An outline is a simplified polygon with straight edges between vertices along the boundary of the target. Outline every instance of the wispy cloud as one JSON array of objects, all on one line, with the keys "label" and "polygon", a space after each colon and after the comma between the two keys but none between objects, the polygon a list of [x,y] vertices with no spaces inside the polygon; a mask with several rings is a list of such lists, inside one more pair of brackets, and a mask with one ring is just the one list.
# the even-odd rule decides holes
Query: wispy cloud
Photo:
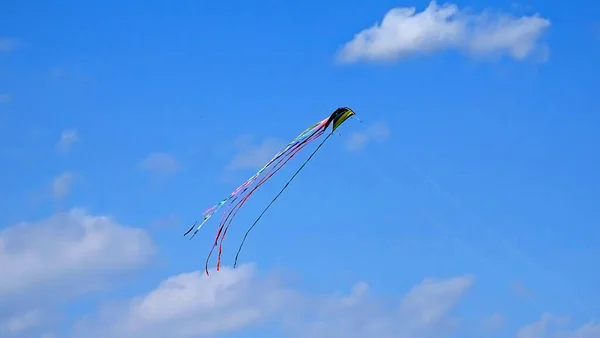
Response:
[{"label": "wispy cloud", "polygon": [[139,164],[142,169],[152,173],[159,174],[172,174],[180,170],[181,168],[180,164],[176,160],[173,155],[166,153],[159,152],[155,152],[150,154],[144,159]]},{"label": "wispy cloud", "polygon": [[67,76],[67,72],[64,68],[60,67],[53,67],[50,72],[51,76],[54,78],[64,78]]},{"label": "wispy cloud", "polygon": [[0,324],[0,332],[5,332],[9,336],[17,335],[30,330],[38,326],[43,324],[46,318],[45,314],[38,308],[34,308],[12,315],[8,318],[4,319]]},{"label": "wispy cloud", "polygon": [[[549,314],[543,314],[540,319],[521,328],[517,333],[516,338],[544,338],[554,336],[561,327],[569,323],[569,317],[560,317]],[[574,333],[576,332],[571,332],[571,334],[566,334],[562,337],[574,338],[579,337],[589,338],[596,337],[591,335],[579,336]]]},{"label": "wispy cloud", "polygon": [[506,55],[517,60],[523,60],[533,55],[546,58],[547,49],[541,42],[541,37],[550,25],[550,21],[536,14],[529,16],[514,16],[510,14],[493,11],[486,11],[474,14],[470,11],[459,9],[458,5],[450,4],[438,5],[433,0],[424,11],[416,12],[416,7],[402,7],[390,9],[381,22],[356,34],[353,39],[344,45],[339,55],[339,59],[344,62],[367,61],[394,61],[410,55],[425,54],[451,49],[460,50],[475,56],[491,56]]},{"label": "wispy cloud", "polygon": [[56,145],[56,149],[60,152],[66,153],[70,151],[73,144],[75,144],[79,139],[79,135],[77,130],[75,129],[69,129],[62,131],[59,140]]},{"label": "wispy cloud", "polygon": [[71,172],[65,172],[55,178],[52,184],[52,192],[55,199],[60,200],[66,198],[70,194],[73,183],[75,179],[75,174]]},{"label": "wispy cloud", "polygon": [[481,324],[484,331],[487,332],[491,332],[499,330],[504,326],[505,322],[505,318],[501,313],[496,313],[489,316],[482,318]]},{"label": "wispy cloud", "polygon": [[4,37],[0,37],[0,52],[9,52],[13,50],[15,48],[16,44],[16,40],[14,39]]},{"label": "wispy cloud", "polygon": [[75,66],[69,67],[54,67],[50,69],[49,73],[50,77],[51,77],[57,80],[66,80],[73,81],[80,84],[86,84],[94,82],[94,77],[83,70],[79,67]]},{"label": "wispy cloud", "polygon": [[277,153],[285,146],[285,143],[277,139],[269,138],[262,141],[256,142],[252,136],[244,136],[237,139],[235,143],[236,152],[234,157],[226,167],[226,169],[232,171],[236,170],[255,169],[259,169],[264,165]]},{"label": "wispy cloud", "polygon": [[174,228],[179,224],[181,223],[181,220],[179,216],[175,214],[171,214],[164,217],[161,217],[157,219],[149,225],[149,228],[156,229],[170,229]]},{"label": "wispy cloud", "polygon": [[511,288],[514,293],[518,296],[522,298],[532,298],[534,295],[531,289],[528,288],[524,283],[517,281],[516,281],[511,284]]},{"label": "wispy cloud", "polygon": [[377,142],[382,142],[388,139],[391,133],[390,129],[385,123],[377,122],[372,124],[362,131],[356,132],[350,134],[347,143],[347,149],[350,151],[357,151],[362,149],[369,143],[374,141]]},{"label": "wispy cloud", "polygon": [[0,93],[0,103],[7,103],[11,102],[13,98],[13,94],[11,93]]}]

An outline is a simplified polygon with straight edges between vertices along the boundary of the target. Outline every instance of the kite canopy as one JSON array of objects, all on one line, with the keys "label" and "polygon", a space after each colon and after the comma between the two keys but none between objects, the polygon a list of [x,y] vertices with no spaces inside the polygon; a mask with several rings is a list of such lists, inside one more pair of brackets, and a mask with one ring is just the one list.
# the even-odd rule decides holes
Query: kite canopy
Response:
[{"label": "kite canopy", "polygon": [[337,109],[331,114],[331,115],[324,128],[326,129],[329,125],[331,123],[333,123],[332,130],[332,132],[336,130],[339,126],[349,118],[356,114],[355,113],[352,109],[351,109],[347,107],[341,107]]}]

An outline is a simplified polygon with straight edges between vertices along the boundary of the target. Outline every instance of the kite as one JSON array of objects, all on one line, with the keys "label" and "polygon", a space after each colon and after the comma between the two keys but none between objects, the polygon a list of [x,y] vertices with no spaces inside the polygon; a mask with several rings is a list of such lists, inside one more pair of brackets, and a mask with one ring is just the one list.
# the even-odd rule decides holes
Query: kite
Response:
[{"label": "kite", "polygon": [[194,237],[206,222],[223,206],[227,204],[226,209],[222,216],[214,243],[206,260],[205,271],[208,276],[208,265],[214,249],[219,245],[216,271],[220,270],[222,243],[231,223],[239,210],[252,194],[264,183],[276,173],[293,157],[308,144],[325,134],[327,128],[331,125],[331,130],[313,152],[300,167],[256,219],[245,234],[236,254],[233,267],[236,267],[239,255],[248,235],[264,214],[285,190],[294,179],[341,124],[351,117],[356,118],[354,111],[347,107],[339,107],[331,115],[308,128],[300,134],[256,173],[236,189],[228,196],[203,213],[203,219],[200,224],[196,223],[183,235],[185,236],[194,231],[190,239]]}]

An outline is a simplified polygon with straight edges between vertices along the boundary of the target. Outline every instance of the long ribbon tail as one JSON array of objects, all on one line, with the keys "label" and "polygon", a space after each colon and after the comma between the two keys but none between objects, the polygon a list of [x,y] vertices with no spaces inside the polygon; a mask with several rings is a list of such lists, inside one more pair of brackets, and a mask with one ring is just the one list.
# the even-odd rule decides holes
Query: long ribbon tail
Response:
[{"label": "long ribbon tail", "polygon": [[230,200],[241,190],[246,191],[249,186],[273,163],[290,150],[298,145],[298,143],[302,143],[306,141],[306,139],[312,138],[315,134],[323,131],[322,127],[328,119],[326,119],[308,128],[286,146],[286,148],[277,154],[262,168],[254,175],[250,178],[227,197],[215,205],[204,212],[204,219],[197,227],[196,226],[197,222],[183,235],[186,236],[196,227],[196,230],[195,230],[190,239],[191,239],[197,234],[200,229],[212,216],[222,206],[229,201],[230,205],[234,202]]},{"label": "long ribbon tail", "polygon": [[205,269],[208,275],[208,263],[215,247],[220,236],[219,247],[219,254],[217,268],[217,272],[220,267],[220,258],[222,251],[222,244],[230,225],[240,209],[243,205],[259,187],[272,177],[275,174],[292,158],[309,143],[319,137],[323,133],[322,130],[317,132],[310,137],[298,144],[276,162],[271,171],[266,173],[252,189],[239,201],[233,207],[226,215],[224,213],[215,242],[208,255],[205,264]]},{"label": "long ribbon tail", "polygon": [[191,231],[193,231],[197,223],[197,220],[192,226],[183,236],[187,236]]},{"label": "long ribbon tail", "polygon": [[[209,272],[208,267],[208,263],[213,250],[217,246],[219,238],[220,237],[223,230],[223,225],[220,225],[217,231],[216,237],[215,238],[214,243],[208,256],[206,259],[205,266],[205,271],[206,275],[210,275]],[[222,224],[225,216],[225,214],[223,214],[221,221]],[[233,199],[232,202],[233,203],[237,197]],[[230,206],[226,207],[229,208]]]},{"label": "long ribbon tail", "polygon": [[[274,156],[269,162],[254,175],[250,178],[227,197],[215,205],[204,212],[204,220],[197,227],[191,238],[193,238],[208,219],[225,204],[232,199],[241,189],[250,185],[274,162],[298,144],[303,142],[308,138],[312,137],[317,132],[323,129],[328,119],[324,119],[310,127],[300,134],[281,151]],[[185,236],[191,232],[194,226],[183,235]]]},{"label": "long ribbon tail", "polygon": [[[219,245],[219,254],[217,268],[217,272],[220,268],[220,258],[222,250],[222,242],[225,235],[227,231],[229,225],[239,210],[245,201],[249,198],[253,191],[257,189],[265,179],[268,179],[272,174],[267,173],[267,175],[261,179],[258,185],[232,207],[230,211],[226,210],[223,214],[217,233],[214,243],[206,259],[205,264],[205,271],[207,275],[209,275],[208,266],[210,259],[215,248]],[[238,197],[237,197],[230,201],[232,205]],[[246,187],[241,193],[242,194],[250,187]],[[232,206],[230,204],[227,209],[228,209]],[[225,226],[227,223],[227,227]]]},{"label": "long ribbon tail", "polygon": [[[234,208],[230,211],[225,220],[220,227],[221,230],[225,226],[220,238],[219,245],[219,255],[218,262],[220,262],[220,258],[222,250],[222,244],[225,237],[231,224],[237,213],[245,202],[247,201],[254,192],[258,188],[275,174],[290,160],[303,148],[310,142],[319,137],[323,133],[320,131],[314,134],[315,135],[299,144],[285,157],[281,158],[278,163],[274,166],[272,171],[266,174],[258,183],[244,198],[240,200]],[[207,263],[211,255],[214,247],[210,251]],[[219,263],[217,265],[217,271],[220,267]]]},{"label": "long ribbon tail", "polygon": [[244,245],[248,235],[254,227],[270,207],[278,198],[285,190],[293,180],[313,157],[317,152],[329,138],[333,133],[329,133],[325,139],[321,142],[313,152],[307,159],[299,168],[285,185],[261,213],[250,227],[245,234],[238,250],[236,254],[233,266],[234,268],[236,267],[239,255]]},{"label": "long ribbon tail", "polygon": [[[191,241],[196,235],[202,227],[206,222],[209,219],[205,217],[203,221],[199,224],[192,234],[190,238]],[[192,230],[190,230],[183,236],[185,236]]]}]

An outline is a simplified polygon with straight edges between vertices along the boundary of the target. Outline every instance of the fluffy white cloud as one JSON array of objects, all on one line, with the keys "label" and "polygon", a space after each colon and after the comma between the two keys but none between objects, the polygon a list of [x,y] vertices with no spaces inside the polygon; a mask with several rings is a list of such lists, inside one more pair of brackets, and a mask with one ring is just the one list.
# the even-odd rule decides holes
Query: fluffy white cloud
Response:
[{"label": "fluffy white cloud", "polygon": [[70,172],[65,172],[55,178],[52,185],[52,192],[55,199],[60,200],[66,198],[70,194],[72,185],[75,178],[75,174]]},{"label": "fluffy white cloud", "polygon": [[235,143],[236,153],[231,162],[227,165],[226,170],[258,169],[265,165],[270,159],[282,149],[284,148],[285,144],[279,140],[271,138],[255,143],[252,136],[246,136],[238,138]]},{"label": "fluffy white cloud", "polygon": [[409,55],[422,54],[451,49],[458,49],[474,55],[484,56],[504,54],[521,61],[537,52],[545,53],[545,48],[540,41],[541,36],[550,25],[550,21],[537,15],[517,17],[509,14],[488,11],[476,14],[461,10],[457,5],[449,4],[438,6],[433,0],[426,9],[417,13],[415,7],[392,8],[383,18],[382,22],[360,32],[344,45],[339,55],[340,61],[351,62],[362,60],[373,61],[393,61]]},{"label": "fluffy white cloud", "polygon": [[57,150],[61,152],[65,153],[70,151],[72,145],[76,143],[79,139],[79,135],[76,129],[67,129],[69,130],[64,130],[61,134],[59,140],[56,145]]},{"label": "fluffy white cloud", "polygon": [[390,128],[386,124],[378,122],[372,124],[363,131],[355,132],[350,135],[347,142],[347,149],[350,151],[356,151],[362,149],[370,142],[374,141],[378,142],[382,142],[389,138],[390,134]]},{"label": "fluffy white cloud", "polygon": [[125,304],[109,306],[102,310],[98,319],[82,321],[77,327],[75,337],[150,337],[211,337],[217,333],[229,332],[261,324],[266,319],[271,318],[284,308],[293,295],[282,286],[276,278],[263,278],[256,274],[253,266],[246,265],[234,270],[225,268],[209,277],[199,271],[177,275],[166,279],[150,292]]},{"label": "fluffy white cloud", "polygon": [[0,336],[23,333],[49,320],[52,316],[52,306],[73,297],[103,287],[114,278],[146,263],[155,248],[148,234],[143,230],[124,226],[109,217],[88,215],[84,210],[75,209],[65,213],[57,214],[47,219],[32,223],[24,223],[0,229]]},{"label": "fluffy white cloud", "polygon": [[180,165],[176,160],[171,154],[165,153],[156,152],[149,155],[143,160],[141,161],[140,166],[143,169],[153,173],[162,174],[171,174],[176,172],[180,170]]},{"label": "fluffy white cloud", "polygon": [[379,301],[376,296],[369,294],[367,283],[358,283],[349,295],[331,296],[317,296],[304,294],[287,288],[276,275],[264,276],[257,274],[253,266],[246,265],[234,270],[226,268],[208,277],[201,272],[185,273],[168,278],[147,294],[126,303],[106,307],[97,318],[84,320],[77,327],[75,337],[171,337],[176,338],[199,337],[213,337],[220,333],[232,332],[260,325],[270,320],[279,322],[288,335],[294,337],[330,338],[341,337],[400,337],[422,338],[431,337],[454,330],[449,314],[472,284],[472,277],[465,276],[441,280],[428,279],[416,286],[398,303],[392,305]]},{"label": "fluffy white cloud", "polygon": [[24,293],[34,292],[42,288],[59,287],[64,290],[84,289],[100,281],[114,273],[134,267],[146,262],[153,250],[153,244],[148,234],[143,229],[124,227],[109,217],[88,215],[84,210],[75,209],[65,213],[57,214],[47,219],[34,223],[24,223],[0,230],[0,270],[2,274],[0,281],[0,297]]}]

